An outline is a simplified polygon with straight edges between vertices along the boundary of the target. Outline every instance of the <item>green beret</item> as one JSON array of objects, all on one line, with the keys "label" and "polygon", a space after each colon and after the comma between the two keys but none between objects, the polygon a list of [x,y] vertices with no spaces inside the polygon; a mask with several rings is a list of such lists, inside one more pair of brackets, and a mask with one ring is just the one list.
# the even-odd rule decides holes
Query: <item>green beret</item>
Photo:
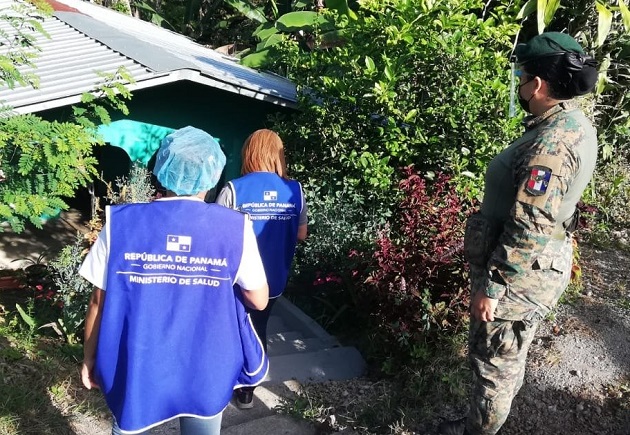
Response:
[{"label": "green beret", "polygon": [[547,32],[534,37],[524,44],[518,44],[515,51],[517,62],[521,64],[526,63],[537,58],[558,55],[568,52],[580,54],[585,54],[584,50],[574,38],[567,34],[559,32]]}]

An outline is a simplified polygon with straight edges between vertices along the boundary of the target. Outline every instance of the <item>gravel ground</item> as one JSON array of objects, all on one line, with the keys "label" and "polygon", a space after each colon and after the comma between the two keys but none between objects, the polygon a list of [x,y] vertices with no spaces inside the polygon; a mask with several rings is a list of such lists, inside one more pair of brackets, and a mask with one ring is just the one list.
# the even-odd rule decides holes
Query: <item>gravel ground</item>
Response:
[{"label": "gravel ground", "polygon": [[[581,261],[584,287],[581,294],[557,307],[554,318],[542,323],[530,351],[524,385],[514,402],[511,414],[499,435],[588,435],[630,435],[630,253],[616,250],[599,250],[584,245],[581,249]],[[311,397],[324,398],[330,405],[329,416],[322,424],[321,434],[340,432],[351,434],[368,434],[373,432],[365,430],[342,429],[335,419],[335,409],[346,409],[349,404],[355,409],[361,405],[352,402],[369,402],[388,393],[390,386],[382,382],[374,384],[362,379],[347,382],[307,385],[306,390]],[[413,428],[395,427],[384,433],[403,435],[434,435],[437,424],[445,418],[457,418],[466,411],[462,409],[448,409]]]},{"label": "gravel ground", "polygon": [[582,247],[584,294],[571,304],[561,304],[557,311],[555,321],[543,323],[530,353],[524,386],[515,400],[512,412],[501,433],[505,435],[530,434],[595,434],[630,435],[630,254],[619,251],[604,251]]}]

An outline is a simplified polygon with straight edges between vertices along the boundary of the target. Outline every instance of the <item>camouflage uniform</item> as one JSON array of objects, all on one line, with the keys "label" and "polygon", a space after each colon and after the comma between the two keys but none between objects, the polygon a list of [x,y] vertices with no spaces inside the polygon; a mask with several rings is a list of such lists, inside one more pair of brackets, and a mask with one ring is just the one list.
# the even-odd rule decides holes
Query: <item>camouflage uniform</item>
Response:
[{"label": "camouflage uniform", "polygon": [[[471,262],[471,290],[473,295],[479,291],[499,300],[494,322],[483,322],[472,319],[469,338],[469,355],[473,372],[473,387],[470,412],[466,422],[467,431],[471,434],[494,435],[506,420],[514,397],[522,386],[527,352],[539,323],[555,305],[569,282],[572,263],[572,237],[565,227],[572,219],[577,203],[593,174],[597,153],[596,131],[581,111],[564,101],[537,117],[530,116],[524,119],[526,133],[493,159],[488,168],[481,215],[497,238],[485,241],[490,250],[482,262]],[[467,237],[466,244],[472,245]]]}]

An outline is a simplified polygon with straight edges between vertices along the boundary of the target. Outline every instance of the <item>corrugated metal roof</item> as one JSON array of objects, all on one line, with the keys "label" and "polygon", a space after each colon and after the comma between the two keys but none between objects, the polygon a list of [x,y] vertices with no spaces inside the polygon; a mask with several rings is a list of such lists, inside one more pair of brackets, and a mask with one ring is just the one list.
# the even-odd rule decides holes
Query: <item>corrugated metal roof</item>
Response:
[{"label": "corrugated metal roof", "polygon": [[[95,83],[102,81],[96,71],[112,73],[123,65],[134,78],[137,83],[128,87],[132,90],[182,80],[189,80],[273,103],[292,106],[296,101],[296,88],[289,80],[272,74],[264,73],[239,65],[235,59],[198,44],[183,36],[135,18],[81,0],[56,0],[53,4],[57,10],[54,17],[46,18],[43,23],[44,30],[49,34],[50,39],[38,34],[36,44],[41,50],[32,71],[41,79],[38,90],[30,87],[0,88],[0,100],[12,107],[19,113],[27,113],[75,103],[79,101],[81,94],[94,88]],[[16,4],[17,0],[0,0],[0,15]],[[0,30],[10,31],[10,26],[0,21]]]}]

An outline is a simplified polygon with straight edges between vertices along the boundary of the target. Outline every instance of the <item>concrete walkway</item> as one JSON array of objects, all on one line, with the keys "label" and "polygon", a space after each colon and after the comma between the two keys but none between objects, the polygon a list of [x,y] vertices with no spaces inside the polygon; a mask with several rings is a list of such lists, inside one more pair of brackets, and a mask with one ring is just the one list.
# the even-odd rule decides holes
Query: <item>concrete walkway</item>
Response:
[{"label": "concrete walkway", "polygon": [[[365,371],[365,363],[359,352],[353,347],[344,347],[318,324],[282,296],[274,307],[268,327],[268,352],[270,360],[270,371],[264,383],[255,390],[254,409],[240,410],[230,403],[224,412],[222,424],[222,435],[315,435],[317,431],[306,423],[278,413],[275,408],[295,396],[302,383],[359,378]],[[59,219],[48,221],[42,230],[31,228],[17,235],[5,226],[0,234],[0,268],[19,268],[41,260],[48,262],[66,245],[73,243],[78,233],[86,232],[86,228],[81,223],[83,218],[78,211],[62,212]],[[84,422],[75,428],[76,435],[107,435],[112,432],[109,421],[92,421],[87,428]],[[177,421],[172,421],[155,429],[150,433],[163,435],[179,433]]]}]

